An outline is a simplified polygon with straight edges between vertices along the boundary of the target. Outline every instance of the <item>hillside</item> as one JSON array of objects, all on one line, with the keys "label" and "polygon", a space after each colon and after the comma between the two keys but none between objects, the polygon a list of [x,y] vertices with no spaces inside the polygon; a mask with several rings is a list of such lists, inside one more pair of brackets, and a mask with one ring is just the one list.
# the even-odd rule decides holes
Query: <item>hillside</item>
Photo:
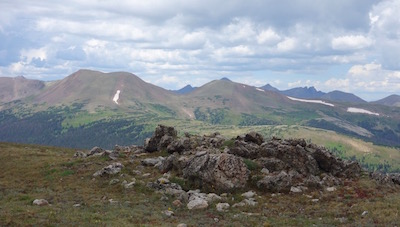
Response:
[{"label": "hillside", "polygon": [[387,97],[380,100],[374,102],[374,103],[388,106],[396,107],[400,107],[400,96],[398,95],[391,95]]},{"label": "hillside", "polygon": [[[145,82],[133,74],[124,72],[106,73],[88,70],[80,70],[75,73],[55,83],[36,96],[34,100],[37,103],[45,103],[49,105],[56,105],[78,103],[83,103],[88,104],[93,107],[102,106],[109,106],[116,107],[117,105],[125,107],[132,106],[136,106],[137,102],[146,103],[168,103],[175,99],[175,94],[169,91]],[[118,97],[115,101],[116,96],[118,92]]]},{"label": "hillside", "polygon": [[[287,125],[308,126],[333,131],[382,145],[400,147],[400,114],[395,107],[384,107],[377,104],[329,101],[320,99],[311,100],[307,99],[289,98],[285,95],[244,84],[236,83],[226,79],[212,81],[187,94],[178,94],[145,82],[133,74],[124,72],[106,73],[89,70],[80,70],[62,80],[49,84],[38,93],[27,98],[0,105],[0,141],[18,142],[81,148],[89,148],[96,144],[109,149],[116,144],[141,144],[152,128],[160,122],[168,121],[174,124],[184,122],[187,127],[201,123],[214,125],[237,126],[270,126]],[[351,94],[336,92],[335,98]],[[316,93],[314,88],[304,88]]]},{"label": "hillside", "polygon": [[[118,146],[107,152],[98,147],[89,151],[78,151],[62,148],[0,143],[0,165],[5,169],[0,173],[2,193],[0,200],[0,226],[41,225],[95,225],[118,226],[137,225],[176,226],[181,223],[191,226],[196,225],[213,226],[211,225],[255,226],[261,224],[269,226],[294,226],[317,225],[325,226],[352,225],[366,226],[371,225],[391,226],[397,224],[400,204],[399,186],[382,178],[389,176],[376,174],[371,177],[365,172],[346,178],[335,176],[327,169],[320,169],[322,186],[307,184],[307,186],[296,186],[298,180],[290,180],[288,191],[284,181],[278,182],[275,186],[285,188],[271,188],[276,173],[283,179],[293,176],[275,170],[280,166],[265,162],[259,163],[258,159],[250,158],[245,159],[231,154],[223,154],[211,146],[221,146],[221,150],[234,150],[237,143],[229,140],[221,144],[210,141],[223,141],[221,137],[214,133],[208,136],[199,136],[181,137],[176,139],[205,140],[203,152],[187,151],[171,155],[164,151],[144,152],[143,148],[135,146],[124,147]],[[314,149],[312,144],[307,145],[301,140],[275,140],[265,142],[268,146],[279,143],[283,146],[295,146],[297,150],[293,156],[280,156],[291,168],[295,168],[299,171],[306,165],[300,161],[304,149]],[[182,170],[177,169],[163,170],[174,158],[187,162],[183,172],[189,174],[189,170],[200,165],[198,174],[192,178],[182,175]],[[239,174],[228,175],[216,182],[215,187],[208,187],[208,179],[214,179],[215,174],[222,173],[233,159],[239,164],[231,168]],[[234,182],[235,189],[227,191],[220,187],[224,181]],[[234,179],[240,179],[246,173],[246,187]],[[213,161],[207,161],[206,157],[215,161],[220,168],[213,172]],[[336,165],[343,162],[335,158],[331,158],[329,163]],[[246,146],[259,146],[247,140],[240,143]],[[353,163],[339,168],[346,168],[357,165]],[[200,177],[210,171],[207,179]],[[197,180],[203,179],[203,184],[199,185]],[[322,158],[315,153],[314,157],[318,159]],[[174,133],[168,129],[163,132]],[[289,144],[295,142],[303,145]],[[266,172],[265,164],[270,170]],[[151,139],[157,138],[155,133]],[[207,164],[207,168],[200,167]],[[297,156],[299,161],[295,162]]]},{"label": "hillside", "polygon": [[186,94],[191,92],[197,88],[198,87],[193,87],[190,85],[186,85],[186,86],[178,90],[173,90],[173,92],[180,94]]},{"label": "hillside", "polygon": [[0,77],[0,104],[10,102],[16,100],[25,98],[36,94],[40,92],[45,87],[45,83],[43,81],[27,79],[21,76],[13,78],[5,77]]},{"label": "hillside", "polygon": [[356,103],[366,103],[366,101],[353,94],[340,91],[336,91],[329,92],[325,94],[320,97],[321,99],[339,102]]}]

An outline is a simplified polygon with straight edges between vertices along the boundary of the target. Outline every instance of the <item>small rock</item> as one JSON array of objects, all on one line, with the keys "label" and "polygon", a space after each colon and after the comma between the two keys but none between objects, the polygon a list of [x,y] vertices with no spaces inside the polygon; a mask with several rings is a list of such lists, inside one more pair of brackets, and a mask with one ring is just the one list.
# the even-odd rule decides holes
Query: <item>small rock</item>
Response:
[{"label": "small rock", "polygon": [[216,206],[217,211],[222,212],[227,210],[230,206],[228,203],[218,203]]},{"label": "small rock", "polygon": [[166,211],[161,212],[166,215],[168,217],[170,217],[174,215],[174,212],[170,210],[166,210]]},{"label": "small rock", "polygon": [[205,199],[206,199],[208,203],[211,203],[215,201],[223,199],[221,197],[214,193],[209,193]]},{"label": "small rock", "polygon": [[143,177],[148,177],[152,174],[148,173],[146,173],[141,176]]},{"label": "small rock", "polygon": [[178,227],[187,227],[187,224],[183,223],[181,223],[176,226]]},{"label": "small rock", "polygon": [[109,185],[113,185],[119,183],[120,181],[120,180],[115,178],[111,180],[110,179]]},{"label": "small rock", "polygon": [[156,165],[161,163],[165,158],[160,156],[156,158],[147,158],[142,160],[141,163],[142,165],[147,166],[156,166]]},{"label": "small rock", "polygon": [[132,173],[136,175],[140,175],[143,173],[141,171],[137,170],[133,170]]},{"label": "small rock", "polygon": [[320,200],[318,199],[313,199],[310,201],[314,202],[318,202]]},{"label": "small rock", "polygon": [[266,168],[262,168],[261,173],[265,174],[269,174],[271,172]]},{"label": "small rock", "polygon": [[117,163],[113,163],[110,165],[105,167],[93,174],[94,177],[101,176],[110,175],[114,175],[120,172],[124,166],[124,165],[120,164],[122,163],[116,162]]},{"label": "small rock", "polygon": [[197,197],[196,198],[188,202],[187,207],[189,210],[196,209],[203,209],[208,207],[208,202],[204,199]]},{"label": "small rock", "polygon": [[118,204],[118,201],[111,199],[107,200],[109,201],[109,203],[113,205]]},{"label": "small rock", "polygon": [[131,181],[133,182],[127,183],[129,182],[123,183],[124,188],[127,189],[133,188],[133,187],[136,183],[136,181]]},{"label": "small rock", "polygon": [[303,190],[299,187],[292,186],[290,190],[291,192],[296,193],[301,193],[302,191]]},{"label": "small rock", "polygon": [[248,191],[248,192],[241,194],[241,196],[247,198],[247,199],[252,198],[257,194],[253,191]]},{"label": "small rock", "polygon": [[334,187],[328,187],[327,186],[326,191],[331,192],[336,191],[336,187],[332,186]]},{"label": "small rock", "polygon": [[162,178],[164,177],[160,178],[157,180],[157,183],[162,184],[168,184],[171,182],[166,178]]},{"label": "small rock", "polygon": [[366,211],[362,211],[364,212],[360,215],[363,216],[365,216],[370,212]]},{"label": "small rock", "polygon": [[219,195],[222,197],[227,197],[229,195],[227,193],[223,193]]},{"label": "small rock", "polygon": [[80,207],[82,205],[78,203],[79,204],[74,204],[73,207]]},{"label": "small rock", "polygon": [[182,202],[179,200],[175,200],[171,203],[175,206],[178,207],[182,206]]},{"label": "small rock", "polygon": [[219,220],[218,218],[214,218],[214,220],[216,223],[220,221]]},{"label": "small rock", "polygon": [[44,206],[49,205],[49,202],[47,200],[43,199],[36,199],[33,201],[33,205]]}]

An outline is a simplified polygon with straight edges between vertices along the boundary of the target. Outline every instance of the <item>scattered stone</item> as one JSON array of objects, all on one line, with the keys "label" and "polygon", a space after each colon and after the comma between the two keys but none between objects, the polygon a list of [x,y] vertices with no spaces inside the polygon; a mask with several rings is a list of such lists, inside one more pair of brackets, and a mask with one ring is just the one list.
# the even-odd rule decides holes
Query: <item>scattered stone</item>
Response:
[{"label": "scattered stone", "polygon": [[262,168],[261,173],[265,174],[269,174],[271,172],[266,168]]},{"label": "scattered stone", "polygon": [[162,178],[164,177],[160,178],[156,181],[160,184],[168,184],[171,182],[166,178]]},{"label": "scattered stone", "polygon": [[214,218],[214,220],[216,223],[220,221],[219,220],[218,218]]},{"label": "scattered stone", "polygon": [[216,206],[217,211],[222,212],[227,210],[228,208],[229,210],[230,205],[227,203],[218,203]]},{"label": "scattered stone", "polygon": [[127,181],[124,181],[122,184],[125,189],[129,189],[133,188],[133,187],[136,183],[136,179],[134,178],[132,178],[132,182],[128,183]]},{"label": "scattered stone", "polygon": [[151,173],[146,173],[142,174],[142,177],[147,177],[151,176]]},{"label": "scattered stone", "polygon": [[73,207],[81,207],[81,204],[77,203],[79,204],[74,204]]},{"label": "scattered stone", "polygon": [[292,182],[292,176],[285,172],[286,171],[281,171],[279,174],[275,175],[268,175],[266,176],[262,179],[257,182],[257,187],[263,190],[266,190],[272,192],[289,192],[291,188]]},{"label": "scattered stone", "polygon": [[310,201],[314,202],[318,202],[320,200],[318,199],[313,199]]},{"label": "scattered stone", "polygon": [[110,179],[109,185],[113,185],[119,183],[120,181],[120,180],[115,178],[111,180]]},{"label": "scattered stone", "polygon": [[196,209],[204,209],[208,207],[208,202],[206,200],[199,197],[197,197],[194,199],[189,201],[188,205],[187,203],[187,207],[189,210]]},{"label": "scattered stone", "polygon": [[254,206],[258,204],[258,202],[256,202],[254,198],[248,198],[250,199],[245,199],[242,201],[233,205],[233,207],[237,207],[250,206]]},{"label": "scattered stone", "polygon": [[115,205],[119,203],[118,201],[111,199],[108,200],[110,204]]},{"label": "scattered stone", "polygon": [[118,163],[113,163],[110,165],[105,167],[93,174],[94,177],[101,176],[110,175],[114,175],[120,172],[124,166],[121,163],[117,162]]},{"label": "scattered stone", "polygon": [[370,212],[366,211],[363,211],[361,215],[361,216],[365,216]]},{"label": "scattered stone", "polygon": [[49,203],[47,200],[43,199],[36,199],[33,201],[33,205],[41,206],[45,206],[50,204]]},{"label": "scattered stone", "polygon": [[248,191],[248,192],[241,194],[241,196],[247,198],[247,199],[252,198],[257,194],[253,191]]},{"label": "scattered stone", "polygon": [[183,223],[181,223],[176,226],[178,227],[187,227],[187,224]]},{"label": "scattered stone", "polygon": [[74,155],[75,158],[86,158],[87,156],[87,154],[82,151],[76,151],[76,153]]},{"label": "scattered stone", "polygon": [[216,201],[218,201],[222,199],[221,197],[214,193],[211,193],[207,194],[206,198],[204,199],[206,199],[208,203],[212,203]]},{"label": "scattered stone", "polygon": [[174,212],[170,210],[166,210],[166,211],[161,212],[166,215],[168,217],[174,216]]},{"label": "scattered stone", "polygon": [[328,187],[327,186],[326,191],[331,192],[338,190],[335,188],[337,187]]},{"label": "scattered stone", "polygon": [[137,170],[132,170],[132,173],[136,175],[140,175],[143,173],[141,171]]},{"label": "scattered stone", "polygon": [[142,165],[147,166],[153,166],[160,165],[161,163],[165,158],[160,156],[156,158],[147,158],[142,160],[141,163]]},{"label": "scattered stone", "polygon": [[299,187],[292,186],[290,190],[291,192],[296,193],[301,193],[302,191],[303,190]]},{"label": "scattered stone", "polygon": [[172,203],[174,206],[179,207],[183,205],[181,201],[177,199],[178,200],[174,200]]},{"label": "scattered stone", "polygon": [[105,150],[101,148],[96,146],[97,147],[93,147],[89,152],[87,155],[88,156],[95,156],[100,155],[100,156],[104,154],[105,152]]}]

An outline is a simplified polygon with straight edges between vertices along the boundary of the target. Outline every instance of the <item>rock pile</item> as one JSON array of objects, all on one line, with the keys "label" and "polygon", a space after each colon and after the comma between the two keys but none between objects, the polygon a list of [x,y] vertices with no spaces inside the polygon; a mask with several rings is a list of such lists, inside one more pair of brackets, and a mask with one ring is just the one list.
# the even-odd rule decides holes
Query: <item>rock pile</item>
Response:
[{"label": "rock pile", "polygon": [[[292,188],[299,190],[305,190],[312,188],[330,187],[339,184],[346,178],[357,178],[362,170],[357,162],[343,160],[336,157],[324,148],[308,143],[302,139],[283,139],[273,138],[267,141],[259,133],[253,132],[238,137],[230,141],[231,147],[224,146],[226,140],[218,132],[208,136],[195,136],[187,134],[180,139],[177,135],[177,131],[172,127],[160,125],[156,129],[154,135],[146,141],[145,150],[149,152],[167,150],[171,155],[163,159],[156,165],[163,173],[175,169],[181,176],[200,188],[212,189],[223,191],[246,187],[248,183],[256,179],[255,185],[261,190],[272,192],[290,192]],[[250,170],[249,165],[253,165],[252,172]]]}]

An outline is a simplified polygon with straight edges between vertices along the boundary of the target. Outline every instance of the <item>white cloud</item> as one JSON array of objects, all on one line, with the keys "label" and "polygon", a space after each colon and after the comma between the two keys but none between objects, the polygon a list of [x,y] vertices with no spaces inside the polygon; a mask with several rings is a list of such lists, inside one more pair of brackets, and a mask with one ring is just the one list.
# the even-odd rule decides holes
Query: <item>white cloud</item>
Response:
[{"label": "white cloud", "polygon": [[281,52],[288,52],[294,50],[296,47],[297,43],[295,38],[291,38],[287,37],[282,41],[277,44],[277,50]]},{"label": "white cloud", "polygon": [[362,49],[371,46],[374,42],[369,38],[362,35],[346,35],[348,36],[343,36],[337,37],[332,40],[332,48],[336,50],[353,50]]},{"label": "white cloud", "polygon": [[273,29],[269,28],[267,29],[262,31],[257,37],[257,42],[260,44],[268,44],[266,45],[276,44],[279,40],[280,42],[281,38]]}]

